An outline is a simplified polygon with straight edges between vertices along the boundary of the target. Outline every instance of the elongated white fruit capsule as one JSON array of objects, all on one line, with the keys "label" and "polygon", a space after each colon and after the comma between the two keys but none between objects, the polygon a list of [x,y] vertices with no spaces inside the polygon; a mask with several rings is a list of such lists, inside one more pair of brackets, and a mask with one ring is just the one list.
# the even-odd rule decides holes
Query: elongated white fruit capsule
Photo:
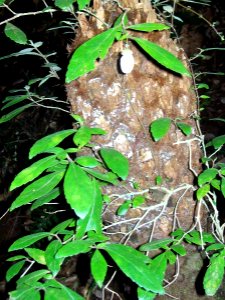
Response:
[{"label": "elongated white fruit capsule", "polygon": [[123,51],[122,49],[120,60],[120,68],[122,73],[126,74],[131,73],[134,67],[134,62],[135,64],[133,53],[130,49],[124,49]]}]

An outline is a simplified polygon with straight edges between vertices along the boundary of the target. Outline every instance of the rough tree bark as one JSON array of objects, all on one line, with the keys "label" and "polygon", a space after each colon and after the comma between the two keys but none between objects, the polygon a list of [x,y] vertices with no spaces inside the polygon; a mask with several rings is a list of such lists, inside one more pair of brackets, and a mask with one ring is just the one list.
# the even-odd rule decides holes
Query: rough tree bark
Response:
[{"label": "rough tree bark", "polygon": [[[67,85],[67,92],[72,112],[83,116],[89,126],[100,127],[107,131],[108,135],[95,138],[95,142],[102,147],[113,147],[123,153],[130,160],[130,170],[129,181],[126,186],[118,187],[110,187],[105,191],[109,194],[126,194],[127,190],[134,191],[130,182],[137,182],[143,190],[155,185],[155,176],[160,175],[164,180],[163,186],[169,189],[175,189],[183,184],[193,185],[193,170],[199,172],[199,164],[200,150],[198,141],[184,142],[193,138],[197,131],[195,123],[192,117],[196,110],[196,100],[193,92],[191,79],[174,74],[162,68],[146,56],[134,44],[130,44],[135,60],[135,66],[131,74],[123,75],[118,68],[118,62],[124,42],[117,42],[111,48],[105,60],[98,62],[94,71],[74,81]],[[149,241],[150,238],[158,239],[168,236],[178,220],[181,227],[188,229],[193,224],[195,207],[196,203],[193,199],[193,189],[183,189],[175,193],[165,202],[165,192],[158,190],[154,190],[146,195],[147,199],[143,209],[131,209],[124,217],[119,217],[114,214],[125,198],[118,198],[105,208],[104,219],[106,225],[112,225],[108,230],[113,241],[125,242],[135,247]],[[88,39],[106,29],[100,20],[112,25],[116,18],[123,12],[116,1],[109,1],[93,0],[93,10],[97,18],[80,15],[78,20],[80,27],[76,34],[76,38],[68,50],[71,52]],[[173,126],[168,135],[159,142],[153,142],[149,133],[149,124],[160,117],[180,118],[193,127],[193,135],[186,137]],[[131,24],[148,22],[152,23],[159,22],[149,0],[120,0],[120,5],[127,10],[128,19]],[[171,40],[169,31],[145,33],[134,32],[135,36],[142,37],[151,41],[166,49],[185,62],[185,56],[182,50]],[[135,220],[114,225],[116,223],[130,219]],[[155,209],[147,209],[158,204]]]}]

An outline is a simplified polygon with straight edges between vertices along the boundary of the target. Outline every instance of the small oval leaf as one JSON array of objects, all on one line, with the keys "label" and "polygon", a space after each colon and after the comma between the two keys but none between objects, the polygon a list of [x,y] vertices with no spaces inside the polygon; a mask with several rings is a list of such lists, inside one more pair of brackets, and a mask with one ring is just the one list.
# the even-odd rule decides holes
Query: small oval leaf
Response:
[{"label": "small oval leaf", "polygon": [[93,277],[97,284],[100,288],[104,285],[103,284],[107,271],[108,266],[106,261],[104,257],[98,249],[97,249],[92,256],[91,261],[91,272]]},{"label": "small oval leaf", "polygon": [[168,132],[170,128],[171,123],[171,119],[169,118],[159,118],[151,123],[150,130],[154,140],[157,141],[161,140]]},{"label": "small oval leaf", "polygon": [[20,29],[16,26],[11,23],[8,22],[5,27],[4,31],[7,37],[14,41],[15,42],[19,44],[26,44],[27,42],[27,38],[25,33]]}]

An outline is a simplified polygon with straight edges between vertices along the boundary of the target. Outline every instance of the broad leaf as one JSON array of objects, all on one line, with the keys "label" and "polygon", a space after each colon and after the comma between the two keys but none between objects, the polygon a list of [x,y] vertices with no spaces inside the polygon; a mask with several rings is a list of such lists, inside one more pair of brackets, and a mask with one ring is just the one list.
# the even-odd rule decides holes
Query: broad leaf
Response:
[{"label": "broad leaf", "polygon": [[132,207],[135,208],[139,207],[141,205],[145,202],[145,197],[140,195],[137,196],[132,199]]},{"label": "broad leaf", "polygon": [[58,224],[53,228],[52,228],[50,232],[54,234],[56,233],[58,234],[63,230],[75,222],[74,221],[71,217],[71,219],[66,220]]},{"label": "broad leaf", "polygon": [[57,252],[62,246],[62,244],[58,241],[60,240],[53,240],[47,247],[45,253],[45,260],[48,268],[52,273],[54,277],[57,275],[60,270],[61,264],[62,264],[64,259],[62,258],[56,258],[55,256]]},{"label": "broad leaf", "polygon": [[155,240],[151,242],[147,243],[143,245],[138,249],[141,251],[148,251],[157,250],[161,248],[165,248],[167,246],[172,242],[173,242],[173,239],[169,238],[164,238],[166,239],[156,240]]},{"label": "broad leaf", "polygon": [[13,202],[10,208],[10,211],[14,210],[14,209],[27,204],[38,198],[42,197],[47,194],[56,187],[56,185],[60,182],[64,175],[64,172],[57,172],[46,175],[35,181],[25,188],[22,192]]},{"label": "broad leaf", "polygon": [[78,238],[82,238],[86,232],[93,231],[95,231],[99,235],[102,231],[102,221],[101,217],[102,209],[102,197],[100,189],[96,180],[93,180],[93,202],[91,208],[85,218],[83,219],[78,220],[76,237]]},{"label": "broad leaf", "polygon": [[87,6],[90,2],[90,0],[77,0],[79,9],[80,10],[84,9],[86,5]]},{"label": "broad leaf", "polygon": [[163,284],[163,281],[165,277],[165,274],[167,266],[167,257],[166,252],[163,253],[155,257],[151,262],[149,266],[150,271],[154,274],[155,272],[157,275],[157,277],[160,283]]},{"label": "broad leaf", "polygon": [[46,265],[45,256],[45,252],[42,250],[35,248],[26,248],[24,249],[28,254],[31,258],[32,258],[38,263],[44,265]]},{"label": "broad leaf", "polygon": [[127,158],[119,152],[117,150],[108,148],[103,148],[100,150],[100,154],[103,160],[107,167],[124,180],[127,178],[129,171],[129,162]]},{"label": "broad leaf", "polygon": [[66,84],[89,72],[95,69],[95,61],[99,58],[104,59],[109,49],[112,45],[114,41],[116,32],[119,30],[115,28],[112,28],[97,35],[93,37],[79,47],[75,50],[69,63],[68,68],[66,75]]},{"label": "broad leaf", "polygon": [[217,149],[224,145],[225,143],[225,135],[220,135],[222,136],[219,136],[213,139],[212,141],[212,145],[213,145],[215,149]]},{"label": "broad leaf", "polygon": [[198,176],[198,182],[199,186],[200,186],[211,181],[212,180],[217,176],[218,172],[218,170],[214,168],[210,168],[205,170]]},{"label": "broad leaf", "polygon": [[132,41],[133,40],[145,51],[154,59],[160,64],[169,69],[173,71],[183,75],[190,76],[190,74],[185,67],[182,62],[178,59],[171,53],[157,45],[156,44],[144,39],[135,37],[132,37]]},{"label": "broad leaf", "polygon": [[84,167],[93,168],[101,165],[101,164],[95,157],[87,156],[80,156],[82,157],[77,157],[75,161],[75,162]]},{"label": "broad leaf", "polygon": [[158,31],[169,29],[170,27],[166,26],[168,25],[157,23],[140,23],[142,24],[137,24],[126,27],[126,29],[130,29],[139,31],[150,32],[156,30],[160,30]]},{"label": "broad leaf", "polygon": [[138,287],[137,292],[138,296],[138,300],[151,300],[155,299],[156,295],[156,294],[145,290],[140,288],[141,287]]},{"label": "broad leaf", "polygon": [[220,250],[225,248],[225,245],[224,244],[216,243],[214,244],[213,244],[209,246],[204,250],[209,251],[211,251]]},{"label": "broad leaf", "polygon": [[128,211],[131,205],[131,201],[127,200],[129,201],[126,201],[118,207],[117,211],[116,212],[117,215],[120,216],[124,216]]},{"label": "broad leaf", "polygon": [[65,130],[57,132],[42,138],[42,139],[39,140],[31,147],[29,155],[29,160],[38,154],[42,153],[56,146],[61,142],[67,137],[72,134],[76,132],[76,130],[72,129],[67,129],[69,130]]},{"label": "broad leaf", "polygon": [[192,127],[189,125],[185,123],[181,122],[177,122],[176,124],[177,126],[182,132],[184,134],[187,136],[191,134],[192,132]]},{"label": "broad leaf", "polygon": [[165,255],[168,260],[170,264],[175,264],[176,260],[177,259],[175,254],[171,251],[167,251],[166,250]]},{"label": "broad leaf", "polygon": [[56,156],[50,156],[45,158],[44,158],[36,162],[27,168],[23,170],[16,176],[11,184],[10,188],[10,192],[11,191],[16,188],[31,181],[37,177],[45,170],[59,163],[58,159],[57,161],[55,157]]},{"label": "broad leaf", "polygon": [[206,184],[204,185],[197,190],[196,195],[198,200],[200,200],[207,195],[207,194],[210,190],[210,185],[208,184]]},{"label": "broad leaf", "polygon": [[207,269],[206,273],[204,277],[203,284],[205,291],[206,295],[210,296],[214,296],[221,285],[224,274],[224,257],[219,255],[219,256],[211,258],[210,261],[210,265]]},{"label": "broad leaf", "polygon": [[23,261],[20,261],[12,265],[7,271],[6,276],[6,280],[7,282],[11,280],[14,276],[16,276],[23,267],[25,263],[25,260],[21,260]]},{"label": "broad leaf", "polygon": [[128,246],[117,244],[104,244],[103,249],[107,251],[110,256],[111,256],[118,266],[125,274],[127,276],[138,285],[148,291],[151,291],[156,293],[163,294],[164,290],[160,281],[160,277],[158,276],[157,272],[152,273],[149,268],[145,263],[148,258],[144,255],[138,251]]},{"label": "broad leaf", "polygon": [[24,249],[24,248],[29,246],[42,239],[49,236],[50,234],[47,232],[41,232],[37,233],[25,236],[21,238],[20,238],[13,243],[8,250],[9,252],[12,251],[18,250],[20,249]]},{"label": "broad leaf", "polygon": [[97,284],[100,288],[104,285],[103,284],[107,271],[108,266],[106,261],[104,257],[98,249],[97,249],[92,256],[91,261],[91,272],[94,279]]},{"label": "broad leaf", "polygon": [[83,126],[79,128],[74,136],[73,140],[76,145],[80,148],[84,146],[89,143],[91,139],[91,135],[90,128],[85,126]]},{"label": "broad leaf", "polygon": [[184,246],[177,244],[179,245],[173,245],[171,248],[173,251],[182,256],[184,256],[188,253],[187,252]]},{"label": "broad leaf", "polygon": [[72,6],[71,5],[76,1],[74,0],[55,0],[55,5],[61,9],[63,10],[68,9]]},{"label": "broad leaf", "polygon": [[26,44],[27,42],[27,38],[25,33],[20,29],[11,23],[8,22],[5,27],[4,31],[6,36],[15,42],[19,44]]},{"label": "broad leaf", "polygon": [[90,246],[93,244],[86,240],[74,240],[76,241],[69,242],[65,245],[60,248],[57,253],[55,257],[57,258],[61,258],[73,256],[77,255],[81,253],[86,253],[90,251],[91,250]]},{"label": "broad leaf", "polygon": [[28,108],[34,105],[32,104],[29,104],[22,106],[12,111],[7,114],[2,116],[0,119],[0,124],[8,121],[15,117],[21,113]]},{"label": "broad leaf", "polygon": [[22,285],[24,284],[29,285],[33,285],[34,288],[37,282],[37,286],[39,286],[38,280],[42,279],[46,274],[49,274],[49,271],[44,269],[40,269],[42,270],[35,271],[24,276],[20,278],[17,282],[18,285]]},{"label": "broad leaf", "polygon": [[31,211],[43,205],[48,203],[52,200],[56,198],[60,195],[60,190],[59,188],[55,188],[52,190],[47,194],[43,196],[36,200],[35,200],[30,209]]},{"label": "broad leaf", "polygon": [[105,173],[100,173],[102,172],[96,171],[91,169],[83,168],[85,171],[85,172],[102,181],[108,182],[115,185],[118,183],[117,178],[117,176],[113,173],[109,172]]},{"label": "broad leaf", "polygon": [[88,176],[85,171],[83,171],[80,167],[71,162],[66,173],[64,181],[64,191],[66,199],[68,203],[78,216],[83,219],[89,212],[93,204],[94,198],[94,189],[92,180]]},{"label": "broad leaf", "polygon": [[168,132],[170,128],[171,123],[171,119],[169,118],[161,118],[157,119],[151,123],[150,130],[154,140],[157,141],[161,140]]},{"label": "broad leaf", "polygon": [[36,287],[25,286],[27,287],[20,288],[16,290],[9,293],[10,297],[10,300],[25,300],[29,299],[36,300],[41,300],[41,299],[40,291],[34,288]]}]

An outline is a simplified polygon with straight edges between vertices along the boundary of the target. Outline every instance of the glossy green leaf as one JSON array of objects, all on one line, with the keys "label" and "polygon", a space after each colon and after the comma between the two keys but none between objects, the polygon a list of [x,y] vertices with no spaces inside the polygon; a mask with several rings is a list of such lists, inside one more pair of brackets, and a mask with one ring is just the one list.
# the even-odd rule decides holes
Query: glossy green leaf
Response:
[{"label": "glossy green leaf", "polygon": [[160,64],[169,69],[173,71],[183,75],[190,76],[190,74],[182,62],[173,55],[173,54],[162,48],[156,44],[144,39],[135,37],[132,37],[132,41],[133,40],[145,51],[154,59]]},{"label": "glossy green leaf", "polygon": [[36,233],[29,235],[25,236],[21,238],[20,238],[13,243],[8,250],[9,252],[12,251],[18,250],[20,249],[24,249],[24,248],[29,246],[42,239],[49,236],[50,234],[47,232],[38,232],[40,233]]},{"label": "glossy green leaf", "polygon": [[200,200],[207,195],[207,194],[210,190],[210,185],[208,184],[206,184],[204,185],[197,190],[196,195],[198,200]]},{"label": "glossy green leaf", "polygon": [[12,111],[7,114],[2,116],[0,119],[0,124],[8,121],[15,117],[21,113],[28,108],[34,105],[32,104],[29,104],[22,106]]},{"label": "glossy green leaf", "polygon": [[176,260],[177,259],[175,254],[171,251],[166,251],[165,253],[166,257],[168,260],[170,264],[175,264]]},{"label": "glossy green leaf", "polygon": [[101,288],[103,285],[104,280],[107,272],[108,266],[106,261],[104,257],[98,249],[97,248],[91,258],[91,272],[94,279],[98,286]]},{"label": "glossy green leaf", "polygon": [[184,246],[177,244],[178,245],[173,245],[171,248],[172,250],[181,256],[185,256],[187,253],[187,252]]},{"label": "glossy green leaf", "polygon": [[143,245],[138,249],[141,251],[148,251],[157,250],[161,248],[165,248],[167,246],[172,242],[173,242],[173,239],[169,238],[164,238],[166,239],[156,240],[152,241]]},{"label": "glossy green leaf", "polygon": [[145,197],[140,195],[137,196],[132,199],[132,207],[135,208],[139,207],[141,205],[145,202]]},{"label": "glossy green leaf", "polygon": [[204,250],[209,251],[221,250],[225,248],[225,245],[224,244],[216,243],[214,244],[213,244],[209,246]]},{"label": "glossy green leaf", "polygon": [[204,277],[203,284],[205,291],[206,295],[210,296],[214,296],[221,285],[224,274],[224,257],[219,255],[219,256],[211,258],[210,261],[210,265],[207,269],[206,273]]},{"label": "glossy green leaf", "polygon": [[74,136],[73,140],[76,145],[81,148],[82,147],[89,143],[91,139],[91,135],[90,128],[85,126],[83,126],[79,128]]},{"label": "glossy green leaf", "polygon": [[206,232],[202,232],[202,238],[205,244],[206,243],[215,243],[215,239],[211,233]]},{"label": "glossy green leaf", "polygon": [[45,260],[48,268],[52,273],[54,277],[57,275],[59,271],[64,259],[62,258],[56,258],[55,256],[58,251],[62,246],[62,244],[58,241],[60,240],[53,240],[47,247],[45,253]]},{"label": "glossy green leaf", "polygon": [[141,287],[147,290],[147,291],[151,291],[156,293],[163,294],[164,290],[161,283],[157,273],[152,273],[149,268],[145,263],[148,258],[143,254],[129,246],[118,244],[105,244],[103,247],[116,263],[123,273],[127,276],[134,282]]},{"label": "glossy green leaf", "polygon": [[154,140],[157,141],[161,140],[168,132],[170,128],[171,123],[171,119],[169,118],[159,118],[152,122],[150,126],[150,130]]},{"label": "glossy green leaf", "polygon": [[138,31],[151,32],[155,30],[159,31],[169,29],[170,27],[166,26],[168,25],[157,23],[140,23],[142,24],[137,24],[126,27],[128,29],[136,30]]},{"label": "glossy green leaf", "polygon": [[167,256],[166,252],[163,253],[155,257],[151,262],[149,266],[149,268],[152,274],[156,273],[158,277],[159,282],[162,284],[163,284],[163,279],[164,281],[167,265]]},{"label": "glossy green leaf", "polygon": [[101,164],[95,157],[87,156],[80,156],[82,157],[77,157],[75,161],[75,162],[84,167],[93,168],[101,165]]},{"label": "glossy green leaf", "polygon": [[221,190],[221,181],[217,179],[213,179],[211,182],[211,186],[218,190]]},{"label": "glossy green leaf", "polygon": [[6,280],[7,282],[11,280],[12,278],[18,274],[23,267],[25,263],[25,260],[21,260],[23,261],[20,261],[14,264],[7,270],[6,275]]},{"label": "glossy green leaf", "polygon": [[63,10],[68,9],[72,6],[71,5],[76,1],[74,0],[55,0],[55,5],[61,9]]},{"label": "glossy green leaf", "polygon": [[76,237],[78,238],[82,238],[86,232],[88,232],[92,230],[96,232],[97,234],[101,234],[102,230],[102,220],[101,216],[102,212],[102,205],[103,207],[102,201],[102,197],[100,189],[96,180],[93,180],[93,200],[91,208],[85,218],[83,219],[78,220],[77,225],[77,230]]},{"label": "glossy green leaf", "polygon": [[221,191],[223,195],[224,198],[225,196],[225,179],[223,176],[221,179]]},{"label": "glossy green leaf", "polygon": [[129,201],[125,201],[124,203],[119,206],[116,212],[117,215],[120,216],[124,216],[126,214],[129,209],[131,205],[131,202]]},{"label": "glossy green leaf", "polygon": [[211,181],[212,180],[217,176],[218,172],[218,170],[214,168],[210,168],[205,170],[198,176],[198,182],[199,186],[200,186]]},{"label": "glossy green leaf", "polygon": [[172,231],[171,236],[176,237],[178,239],[180,239],[184,234],[184,233],[183,229],[180,228],[176,229],[173,233]]},{"label": "glossy green leaf", "polygon": [[186,235],[185,236],[185,241],[186,241],[190,243],[197,244],[195,245],[200,245],[204,244],[203,239],[202,241],[201,236],[199,232],[195,230],[193,230],[193,231]]},{"label": "glossy green leaf", "polygon": [[203,83],[199,83],[198,85],[197,83],[197,88],[200,89],[202,88],[209,89],[209,86],[207,84]]},{"label": "glossy green leaf", "polygon": [[85,172],[102,181],[108,182],[115,185],[118,183],[117,178],[117,176],[113,173],[109,172],[105,173],[101,173],[101,172],[90,169],[84,168]]},{"label": "glossy green leaf", "polygon": [[219,136],[215,138],[211,141],[213,146],[214,146],[215,149],[217,149],[224,145],[225,143],[225,135],[220,135],[222,136]]},{"label": "glossy green leaf", "polygon": [[11,257],[6,260],[9,261],[14,261],[24,259],[26,259],[26,256],[22,255],[17,255],[12,257]]},{"label": "glossy green leaf", "polygon": [[45,252],[42,250],[35,248],[27,248],[23,249],[28,253],[28,255],[38,263],[44,265],[46,265],[45,256]]},{"label": "glossy green leaf", "polygon": [[84,9],[86,5],[87,6],[90,2],[90,0],[77,0],[79,9],[80,10]]},{"label": "glossy green leaf", "polygon": [[138,300],[151,300],[155,299],[156,295],[156,294],[145,290],[140,288],[139,286],[137,290]]},{"label": "glossy green leaf", "polygon": [[55,257],[58,258],[63,258],[77,255],[81,253],[86,253],[90,251],[91,250],[90,245],[91,247],[91,243],[89,241],[85,240],[74,240],[76,241],[69,242],[65,245],[60,248],[57,253]]},{"label": "glossy green leaf", "polygon": [[94,128],[89,128],[91,135],[103,135],[107,134],[107,132],[101,128],[93,127]]},{"label": "glossy green leaf", "polygon": [[23,205],[25,205],[29,203],[38,198],[42,197],[47,194],[56,187],[56,185],[60,182],[64,175],[64,172],[56,172],[47,175],[35,181],[26,187],[20,194],[13,202],[10,208],[10,212],[11,211]]},{"label": "glossy green leaf", "polygon": [[177,122],[176,124],[177,126],[182,132],[184,134],[187,136],[191,134],[192,132],[192,127],[189,125],[185,123],[181,122]]},{"label": "glossy green leaf", "polygon": [[31,285],[35,286],[37,282],[37,286],[39,286],[38,284],[38,280],[42,279],[47,274],[49,274],[49,271],[44,269],[40,269],[42,270],[35,271],[24,276],[20,278],[17,282],[18,285],[24,285],[22,284]]},{"label": "glossy green leaf", "polygon": [[9,22],[7,22],[7,23],[4,30],[5,35],[9,38],[15,42],[19,44],[26,44],[27,42],[27,38],[25,33],[20,29],[16,26]]},{"label": "glossy green leaf", "polygon": [[60,131],[44,137],[36,142],[34,144],[31,148],[29,154],[29,160],[38,154],[42,153],[56,146],[61,142],[67,137],[72,134],[76,132],[77,131],[73,129],[70,129],[66,130]]},{"label": "glossy green leaf", "polygon": [[128,21],[127,14],[125,13],[123,13],[120,15],[119,16],[114,23],[114,26],[112,27],[116,27],[122,24],[123,25],[127,25]]},{"label": "glossy green leaf", "polygon": [[92,180],[89,177],[80,167],[71,162],[66,173],[64,181],[64,191],[66,199],[68,203],[78,216],[83,219],[89,212],[93,204],[94,198],[94,189]]},{"label": "glossy green leaf", "polygon": [[43,205],[48,203],[52,200],[56,198],[60,195],[60,190],[59,188],[55,188],[52,190],[47,194],[43,196],[36,200],[35,200],[30,209],[31,211]]},{"label": "glossy green leaf", "polygon": [[129,162],[127,158],[122,154],[116,150],[115,149],[107,148],[103,148],[100,150],[100,154],[103,160],[107,167],[121,178],[124,180],[127,178],[129,171]]},{"label": "glossy green leaf", "polygon": [[112,45],[114,41],[115,37],[115,33],[116,33],[118,29],[112,28],[97,35],[87,41],[77,48],[73,54],[68,66],[68,69],[66,75],[66,84],[89,72],[95,69],[95,61],[99,58],[104,59],[107,54],[108,50]]},{"label": "glossy green leaf", "polygon": [[10,300],[25,300],[29,299],[36,300],[41,300],[40,291],[36,289],[33,287],[27,286],[29,287],[24,287],[16,290],[9,293],[10,297]]},{"label": "glossy green leaf", "polygon": [[58,233],[56,234],[58,234],[63,230],[69,226],[74,223],[74,219],[71,218],[71,219],[66,220],[58,224],[54,227],[52,228],[50,232],[54,234]]},{"label": "glossy green leaf", "polygon": [[48,156],[50,157],[46,157],[34,163],[30,166],[21,171],[14,179],[12,183],[11,182],[10,191],[11,191],[16,188],[31,181],[37,177],[44,171],[48,168],[49,168],[57,164],[58,164],[58,160],[56,160],[55,156]]}]

